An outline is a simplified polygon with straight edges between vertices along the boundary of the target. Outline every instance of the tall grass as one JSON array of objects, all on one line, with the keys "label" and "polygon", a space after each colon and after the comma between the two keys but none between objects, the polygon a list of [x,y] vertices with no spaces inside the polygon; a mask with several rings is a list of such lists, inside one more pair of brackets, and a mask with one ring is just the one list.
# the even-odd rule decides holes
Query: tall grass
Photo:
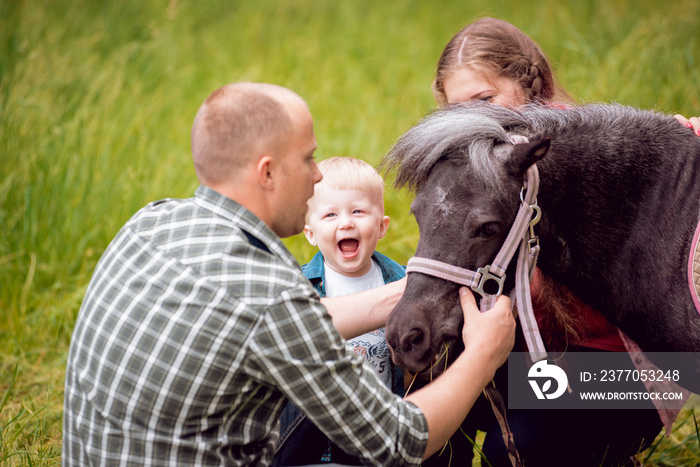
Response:
[{"label": "tall grass", "polygon": [[[0,346],[0,463],[8,465],[57,464],[60,460],[63,375],[71,330],[90,275],[104,248],[128,217],[147,202],[162,197],[189,197],[196,186],[189,156],[189,128],[199,104],[211,91],[226,83],[243,80],[274,82],[295,90],[308,101],[315,119],[319,158],[350,154],[376,164],[393,141],[434,106],[430,89],[436,59],[452,33],[478,16],[490,15],[507,19],[531,35],[548,52],[563,86],[580,101],[611,101],[687,115],[700,114],[700,7],[697,1],[639,1],[545,0],[534,3],[517,1],[449,0],[380,2],[367,0],[242,0],[230,2],[168,0],[138,1],[40,1],[0,0]],[[411,194],[389,190],[385,203],[393,224],[379,249],[404,263],[417,244],[417,227],[407,212]],[[697,420],[686,414],[680,418],[673,436],[639,458],[651,465],[676,465],[698,462]],[[302,263],[314,252],[302,237],[285,241]]]}]

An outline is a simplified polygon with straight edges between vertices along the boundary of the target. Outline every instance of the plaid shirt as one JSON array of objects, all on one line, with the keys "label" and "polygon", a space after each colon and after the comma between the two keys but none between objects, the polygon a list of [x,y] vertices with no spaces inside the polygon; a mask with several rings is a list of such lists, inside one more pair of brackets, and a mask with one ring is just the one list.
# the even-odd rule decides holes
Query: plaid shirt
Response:
[{"label": "plaid shirt", "polygon": [[288,397],[337,443],[377,465],[419,465],[427,440],[427,422],[418,408],[394,395],[380,383],[371,368],[363,366],[362,359],[348,353],[325,308],[283,243],[266,225],[239,204],[201,185],[192,199],[155,201],[137,213],[119,232],[99,262],[78,316],[67,362],[63,444],[63,465],[266,465],[271,462],[278,433],[277,420]]}]

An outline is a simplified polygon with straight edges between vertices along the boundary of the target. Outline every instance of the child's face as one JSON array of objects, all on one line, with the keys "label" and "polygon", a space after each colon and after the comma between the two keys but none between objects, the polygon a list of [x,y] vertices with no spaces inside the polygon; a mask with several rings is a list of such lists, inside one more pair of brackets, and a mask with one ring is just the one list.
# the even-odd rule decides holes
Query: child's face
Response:
[{"label": "child's face", "polygon": [[371,265],[371,255],[375,251],[378,240],[384,236],[389,224],[389,217],[384,216],[383,205],[377,197],[362,190],[343,190],[318,186],[315,195],[309,203],[308,223],[303,230],[310,243],[318,246],[328,267],[343,275],[351,277],[359,277],[369,272]]}]

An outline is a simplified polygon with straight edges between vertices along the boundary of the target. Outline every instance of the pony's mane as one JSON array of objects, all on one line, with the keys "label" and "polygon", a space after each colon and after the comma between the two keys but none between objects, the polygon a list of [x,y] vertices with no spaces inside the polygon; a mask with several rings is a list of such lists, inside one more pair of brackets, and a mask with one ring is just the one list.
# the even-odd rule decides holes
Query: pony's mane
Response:
[{"label": "pony's mane", "polygon": [[491,155],[495,144],[510,143],[508,135],[502,126],[494,119],[476,112],[482,105],[467,104],[451,106],[443,110],[436,111],[425,117],[398,139],[382,161],[380,168],[388,173],[396,172],[394,186],[399,189],[405,186],[414,191],[419,190],[425,182],[436,163],[444,157],[463,161],[471,165],[474,172],[490,185],[498,186],[500,165]]},{"label": "pony's mane", "polygon": [[454,105],[431,113],[399,138],[382,161],[380,168],[388,173],[396,172],[394,187],[399,188],[407,187],[415,192],[422,187],[436,163],[443,158],[463,160],[486,185],[498,189],[501,185],[501,167],[503,162],[498,155],[505,155],[507,151],[494,151],[497,145],[512,142],[508,134],[518,134],[529,138],[545,136],[554,138],[563,131],[577,133],[584,139],[595,130],[600,130],[611,139],[629,137],[629,128],[658,128],[665,120],[666,131],[678,130],[678,126],[670,116],[653,111],[641,110],[616,104],[591,104],[563,109],[552,108],[539,104],[533,104],[522,107],[517,110],[481,102]]}]

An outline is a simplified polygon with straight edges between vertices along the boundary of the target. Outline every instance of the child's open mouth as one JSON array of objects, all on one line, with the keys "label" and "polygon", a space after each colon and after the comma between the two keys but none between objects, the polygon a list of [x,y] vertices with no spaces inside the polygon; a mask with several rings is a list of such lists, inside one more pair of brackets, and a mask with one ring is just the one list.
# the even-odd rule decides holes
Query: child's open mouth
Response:
[{"label": "child's open mouth", "polygon": [[351,238],[341,240],[338,244],[338,247],[341,255],[345,258],[351,258],[357,255],[359,251],[359,241]]}]

